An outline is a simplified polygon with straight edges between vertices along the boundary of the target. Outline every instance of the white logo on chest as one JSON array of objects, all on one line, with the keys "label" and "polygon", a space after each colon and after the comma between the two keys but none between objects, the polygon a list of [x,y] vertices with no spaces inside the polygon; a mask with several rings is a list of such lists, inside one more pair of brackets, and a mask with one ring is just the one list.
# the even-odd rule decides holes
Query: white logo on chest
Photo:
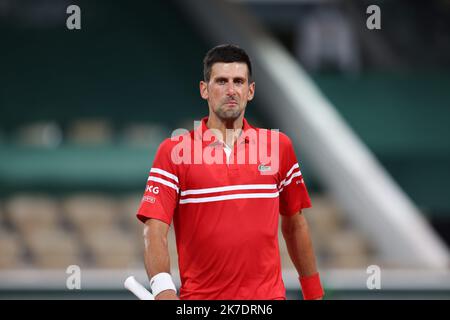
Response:
[{"label": "white logo on chest", "polygon": [[258,166],[258,170],[261,172],[266,172],[271,170],[271,167],[266,165],[262,165],[262,164]]}]

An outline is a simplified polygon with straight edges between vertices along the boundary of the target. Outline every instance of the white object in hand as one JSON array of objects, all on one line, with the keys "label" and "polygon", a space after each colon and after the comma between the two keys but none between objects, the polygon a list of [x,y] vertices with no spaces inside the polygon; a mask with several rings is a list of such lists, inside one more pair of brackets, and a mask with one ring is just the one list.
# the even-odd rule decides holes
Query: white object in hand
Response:
[{"label": "white object in hand", "polygon": [[134,294],[141,300],[154,300],[154,296],[143,286],[133,277],[135,276],[130,276],[124,281],[124,286]]}]

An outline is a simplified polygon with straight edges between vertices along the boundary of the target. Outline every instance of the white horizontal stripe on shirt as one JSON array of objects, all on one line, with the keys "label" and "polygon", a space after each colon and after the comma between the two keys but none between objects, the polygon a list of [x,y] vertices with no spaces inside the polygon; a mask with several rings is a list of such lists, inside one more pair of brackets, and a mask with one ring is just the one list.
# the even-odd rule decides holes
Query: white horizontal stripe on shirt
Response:
[{"label": "white horizontal stripe on shirt", "polygon": [[[295,169],[299,168],[299,164],[297,163],[295,163],[287,173],[286,177],[281,182],[279,186],[281,188],[285,183],[288,178],[289,180],[289,178],[291,174]],[[300,169],[299,170],[301,173]]]},{"label": "white horizontal stripe on shirt", "polygon": [[279,193],[277,192],[273,192],[275,193],[254,193],[234,194],[217,196],[200,198],[188,198],[182,199],[178,202],[181,204],[190,203],[199,203],[212,202],[228,200],[239,199],[262,198],[273,198],[278,197]]},{"label": "white horizontal stripe on shirt", "polygon": [[269,190],[278,188],[276,184],[248,184],[246,185],[234,185],[218,187],[205,188],[201,189],[193,189],[189,190],[181,191],[181,196],[192,194],[202,194],[219,192],[237,190],[256,190],[267,189]]},{"label": "white horizontal stripe on shirt", "polygon": [[294,170],[297,168],[299,168],[299,164],[297,163],[295,163],[287,173],[286,178],[286,180],[293,171]]},{"label": "white horizontal stripe on shirt", "polygon": [[[279,191],[280,192],[287,186],[291,183],[293,178],[296,177],[301,176],[301,172],[299,171],[297,172],[295,172],[291,177],[284,185]],[[303,183],[303,180],[302,181]]]},{"label": "white horizontal stripe on shirt", "polygon": [[178,194],[179,189],[176,185],[168,181],[158,177],[149,176],[148,181],[154,181],[162,184],[172,188],[176,190]]},{"label": "white horizontal stripe on shirt", "polygon": [[152,172],[160,174],[169,178],[170,178],[178,183],[178,177],[173,174],[170,173],[164,170],[157,168],[151,168],[150,173],[152,173]]}]

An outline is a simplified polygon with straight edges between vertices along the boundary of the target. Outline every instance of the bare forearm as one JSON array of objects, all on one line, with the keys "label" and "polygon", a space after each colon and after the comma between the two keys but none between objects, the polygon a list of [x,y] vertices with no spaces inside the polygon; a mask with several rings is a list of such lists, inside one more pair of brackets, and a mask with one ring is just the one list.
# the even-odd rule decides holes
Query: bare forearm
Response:
[{"label": "bare forearm", "polygon": [[[155,300],[177,300],[176,289],[169,274],[169,280],[165,274],[165,273],[170,274],[170,261],[167,241],[168,225],[160,221],[149,218],[144,229],[144,240],[145,244],[144,261],[149,280],[153,278],[152,290],[155,295]],[[154,293],[154,286],[157,293]],[[159,275],[160,279],[156,279]]]},{"label": "bare forearm", "polygon": [[316,260],[307,222],[303,215],[299,214],[298,217],[288,218],[290,221],[283,221],[283,235],[285,240],[289,255],[296,269],[300,276],[308,276],[317,272]]},{"label": "bare forearm", "polygon": [[159,273],[163,272],[170,273],[170,259],[168,250],[167,239],[167,235],[164,230],[160,230],[150,223],[148,223],[144,230],[144,242],[145,246],[144,253],[144,262],[149,279],[150,278]]},{"label": "bare forearm", "polygon": [[159,273],[164,272],[170,273],[170,260],[168,252],[167,245],[166,241],[156,238],[152,238],[147,240],[148,244],[145,249],[144,258],[145,265],[148,276],[150,278]]}]

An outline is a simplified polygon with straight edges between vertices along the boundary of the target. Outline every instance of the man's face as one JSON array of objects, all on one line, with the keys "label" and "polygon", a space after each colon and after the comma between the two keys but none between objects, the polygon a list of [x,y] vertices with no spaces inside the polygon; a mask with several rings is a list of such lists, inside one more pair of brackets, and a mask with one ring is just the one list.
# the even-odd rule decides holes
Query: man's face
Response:
[{"label": "man's face", "polygon": [[253,99],[255,87],[255,82],[249,83],[248,74],[248,68],[246,63],[237,62],[227,63],[218,62],[213,64],[211,71],[210,79],[207,83],[203,81],[200,82],[200,92],[203,99],[207,100],[211,112],[213,112],[222,120],[236,120],[244,111],[248,101]]}]

